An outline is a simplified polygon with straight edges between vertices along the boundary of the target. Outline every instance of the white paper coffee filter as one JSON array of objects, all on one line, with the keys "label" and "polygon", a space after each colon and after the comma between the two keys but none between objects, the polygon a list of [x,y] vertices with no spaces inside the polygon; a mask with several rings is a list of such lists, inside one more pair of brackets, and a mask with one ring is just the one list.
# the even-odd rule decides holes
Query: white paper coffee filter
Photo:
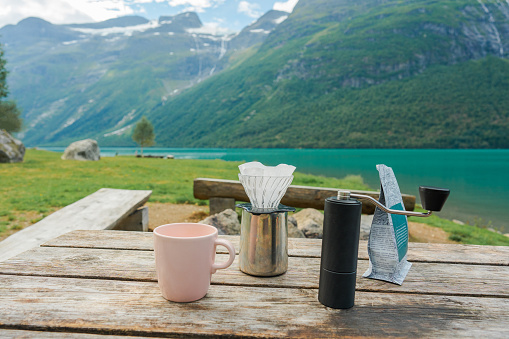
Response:
[{"label": "white paper coffee filter", "polygon": [[265,166],[259,162],[250,162],[238,166],[241,174],[244,175],[263,176],[264,174],[264,168]]},{"label": "white paper coffee filter", "polygon": [[258,162],[251,162],[239,166],[240,173],[239,180],[243,185],[253,207],[258,208],[277,208],[287,189],[293,179],[294,166],[283,164],[273,167],[264,165]]},{"label": "white paper coffee filter", "polygon": [[244,175],[265,176],[291,176],[296,168],[295,166],[284,164],[280,164],[276,166],[266,166],[259,162],[250,162],[240,165],[239,166],[240,174]]}]

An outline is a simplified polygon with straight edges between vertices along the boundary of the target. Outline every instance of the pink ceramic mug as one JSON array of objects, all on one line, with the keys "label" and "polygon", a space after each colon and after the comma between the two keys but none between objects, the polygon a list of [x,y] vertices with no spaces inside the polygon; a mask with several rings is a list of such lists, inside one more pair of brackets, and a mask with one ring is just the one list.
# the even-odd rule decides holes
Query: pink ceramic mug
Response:
[{"label": "pink ceramic mug", "polygon": [[[203,224],[191,223],[174,223],[160,226],[154,229],[154,242],[156,266],[158,281],[163,297],[170,301],[181,302],[190,302],[203,298],[206,294],[210,285],[211,276],[218,269],[224,269],[231,265],[235,257],[235,249],[229,241],[218,238],[218,232],[215,227]],[[227,262],[218,264],[214,262],[217,245],[222,245],[228,249],[230,256]]]}]

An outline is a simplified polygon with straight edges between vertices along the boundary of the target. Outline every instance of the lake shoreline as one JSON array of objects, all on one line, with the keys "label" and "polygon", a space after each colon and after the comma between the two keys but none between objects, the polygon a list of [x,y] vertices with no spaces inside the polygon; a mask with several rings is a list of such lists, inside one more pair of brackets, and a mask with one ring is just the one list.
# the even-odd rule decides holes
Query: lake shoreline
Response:
[{"label": "lake shoreline", "polygon": [[[4,186],[0,190],[0,233],[12,230],[27,222],[32,224],[45,217],[54,210],[73,203],[105,187],[110,188],[152,191],[150,202],[206,205],[207,201],[196,199],[193,193],[193,182],[196,177],[205,177],[232,180],[238,180],[238,166],[242,161],[179,159],[171,161],[151,158],[119,157],[104,157],[97,161],[84,161],[62,160],[59,153],[28,149],[23,163],[3,164],[0,168],[0,176],[4,179]],[[409,222],[420,222],[442,229],[450,234],[453,240],[463,243],[493,245],[509,245],[509,238],[480,228],[468,225],[458,225],[448,220],[433,215],[427,218],[410,218]],[[317,187],[340,188],[352,190],[365,190],[369,189],[361,175],[346,175],[340,179],[324,176],[311,175],[299,172],[299,168],[294,174],[292,185]],[[258,153],[253,160],[260,160],[266,163]],[[30,211],[37,212],[37,217],[25,213]],[[282,157],[278,157],[277,162],[288,162]],[[292,163],[297,158],[291,154]],[[241,156],[247,155],[242,151]]]},{"label": "lake shoreline", "polygon": [[[328,177],[341,178],[349,174],[360,175],[368,186],[374,189],[379,188],[379,180],[375,165],[381,163],[385,164],[393,168],[402,193],[418,196],[418,185],[424,185],[451,188],[451,195],[440,216],[451,220],[456,219],[470,224],[497,229],[505,233],[509,233],[509,215],[505,206],[509,205],[509,175],[509,150],[503,149],[284,149],[194,148],[169,148],[152,147],[144,149],[144,154],[160,155],[171,154],[177,159],[219,159],[229,161],[260,161],[267,165],[276,165],[280,163],[287,163],[296,166],[298,172]],[[130,155],[140,151],[140,147],[101,147],[101,156]],[[43,148],[63,152],[63,147]]]}]

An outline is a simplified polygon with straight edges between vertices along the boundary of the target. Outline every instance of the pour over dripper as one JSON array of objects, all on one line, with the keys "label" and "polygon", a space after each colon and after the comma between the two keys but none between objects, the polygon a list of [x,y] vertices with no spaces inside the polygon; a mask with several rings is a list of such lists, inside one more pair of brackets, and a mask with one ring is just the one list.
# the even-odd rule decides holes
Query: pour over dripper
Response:
[{"label": "pour over dripper", "polygon": [[258,210],[264,210],[277,209],[281,200],[286,192],[293,179],[294,166],[283,164],[276,166],[265,166],[258,162],[251,162],[239,166],[240,171],[239,178],[252,205],[253,209]]},{"label": "pour over dripper", "polygon": [[239,178],[251,203],[236,205],[242,208],[242,215],[239,260],[239,267],[242,272],[256,276],[276,276],[286,272],[288,265],[288,237],[287,224],[289,211],[294,211],[296,209],[279,204],[293,178],[294,166],[283,164],[274,167],[266,166],[258,162],[251,162],[239,166],[240,171]]}]

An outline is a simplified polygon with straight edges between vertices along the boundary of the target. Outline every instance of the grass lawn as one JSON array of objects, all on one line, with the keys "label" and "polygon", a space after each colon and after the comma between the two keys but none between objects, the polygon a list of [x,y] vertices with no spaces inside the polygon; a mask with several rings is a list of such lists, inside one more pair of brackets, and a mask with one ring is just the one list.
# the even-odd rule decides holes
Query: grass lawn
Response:
[{"label": "grass lawn", "polygon": [[[504,246],[509,246],[509,237],[498,233],[493,232],[484,228],[466,224],[464,226],[445,219],[440,218],[435,215],[426,218],[418,217],[411,217],[407,220],[427,224],[431,226],[438,227],[450,234],[448,239],[462,243],[469,244]],[[416,211],[424,211],[423,209],[417,208]]]},{"label": "grass lawn", "polygon": [[[198,177],[204,177],[237,180],[239,162],[230,162],[219,160],[171,160],[122,156],[103,158],[99,161],[65,161],[60,159],[60,153],[29,149],[26,153],[24,163],[0,164],[0,239],[43,218],[55,210],[70,204],[104,187],[126,189],[153,190],[150,202],[159,202],[184,203],[206,205],[207,201],[196,200],[193,196],[193,180]],[[429,218],[411,218],[411,220],[442,228],[451,235],[452,240],[473,244],[509,245],[509,238],[484,229],[468,225],[459,225],[447,220],[433,216]],[[369,189],[360,176],[348,176],[342,179],[302,174],[297,172],[293,181],[294,185],[343,188],[365,190]]]},{"label": "grass lawn", "polygon": [[[61,153],[29,149],[26,153],[23,163],[0,164],[0,238],[5,236],[22,227],[35,223],[55,210],[70,204],[104,187],[111,188],[126,189],[153,190],[150,202],[162,202],[200,204],[206,204],[209,202],[195,199],[193,195],[193,180],[198,177],[203,177],[238,180],[238,166],[242,162],[228,162],[220,160],[172,160],[128,157],[124,156],[103,158],[99,161],[65,161],[60,159]],[[296,173],[292,184],[327,187],[338,187],[356,189],[367,189],[360,176],[349,176],[343,179],[329,178]]]}]

